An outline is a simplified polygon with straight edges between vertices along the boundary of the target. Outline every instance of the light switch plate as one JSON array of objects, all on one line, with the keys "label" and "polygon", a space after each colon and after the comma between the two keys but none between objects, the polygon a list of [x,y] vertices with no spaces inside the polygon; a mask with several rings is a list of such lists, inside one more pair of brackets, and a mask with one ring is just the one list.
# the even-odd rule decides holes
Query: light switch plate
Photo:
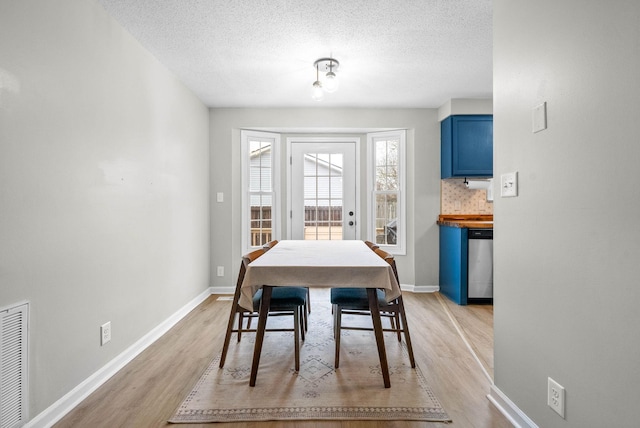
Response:
[{"label": "light switch plate", "polygon": [[532,120],[533,133],[536,133],[546,129],[547,127],[547,113],[546,102],[542,102],[544,103],[540,104],[533,109]]},{"label": "light switch plate", "polygon": [[216,197],[217,202],[219,202],[219,203],[224,201],[224,196],[223,192],[217,192]]},{"label": "light switch plate", "polygon": [[501,182],[500,186],[501,192],[501,197],[518,197],[518,176],[517,172],[511,172],[507,173],[501,175]]}]

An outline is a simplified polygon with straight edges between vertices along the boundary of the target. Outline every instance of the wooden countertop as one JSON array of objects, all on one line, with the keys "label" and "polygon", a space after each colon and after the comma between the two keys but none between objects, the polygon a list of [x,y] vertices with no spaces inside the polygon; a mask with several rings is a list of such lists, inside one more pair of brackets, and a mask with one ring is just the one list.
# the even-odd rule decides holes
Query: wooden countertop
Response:
[{"label": "wooden countertop", "polygon": [[493,228],[493,215],[483,215],[477,214],[473,215],[451,214],[446,215],[440,215],[438,218],[437,224],[443,226],[466,228]]}]

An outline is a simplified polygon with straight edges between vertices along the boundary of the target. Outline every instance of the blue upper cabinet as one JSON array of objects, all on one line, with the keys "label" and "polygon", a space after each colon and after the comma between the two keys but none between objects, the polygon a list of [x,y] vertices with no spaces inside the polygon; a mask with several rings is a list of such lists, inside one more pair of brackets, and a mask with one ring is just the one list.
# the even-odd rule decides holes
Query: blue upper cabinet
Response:
[{"label": "blue upper cabinet", "polygon": [[464,177],[493,177],[493,115],[452,115],[441,122],[441,178]]}]

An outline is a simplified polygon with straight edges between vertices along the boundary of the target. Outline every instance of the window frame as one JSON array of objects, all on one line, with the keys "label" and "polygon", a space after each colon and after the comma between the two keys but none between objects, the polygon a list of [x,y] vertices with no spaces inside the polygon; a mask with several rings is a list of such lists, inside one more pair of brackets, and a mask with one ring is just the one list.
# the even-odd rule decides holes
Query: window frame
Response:
[{"label": "window frame", "polygon": [[379,194],[388,194],[388,191],[377,191],[375,187],[376,179],[376,152],[375,143],[378,141],[396,139],[399,141],[398,150],[398,176],[399,184],[397,194],[398,199],[397,206],[398,211],[397,220],[397,241],[396,245],[385,245],[377,244],[384,250],[395,255],[406,255],[406,236],[407,226],[406,203],[407,198],[406,191],[406,129],[367,133],[367,149],[368,153],[367,160],[367,228],[366,235],[368,240],[375,243],[376,233],[376,196]]},{"label": "window frame", "polygon": [[245,254],[261,246],[251,246],[251,230],[250,197],[252,193],[250,186],[251,182],[250,157],[250,142],[252,139],[265,140],[270,140],[272,145],[271,160],[271,192],[256,192],[263,195],[270,194],[272,199],[271,212],[271,239],[280,239],[280,227],[281,219],[279,206],[280,202],[280,153],[281,135],[277,133],[249,130],[241,130],[241,172],[242,206],[241,225],[242,253]]}]

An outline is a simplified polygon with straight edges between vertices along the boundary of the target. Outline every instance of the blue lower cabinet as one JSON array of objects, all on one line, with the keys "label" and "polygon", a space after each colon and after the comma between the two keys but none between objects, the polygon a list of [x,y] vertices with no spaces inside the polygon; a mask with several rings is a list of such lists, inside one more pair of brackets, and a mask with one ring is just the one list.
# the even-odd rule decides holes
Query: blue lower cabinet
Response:
[{"label": "blue lower cabinet", "polygon": [[467,275],[468,253],[468,244],[467,229],[458,227],[440,226],[439,243],[440,249],[439,272],[440,292],[456,303],[462,305],[467,305],[467,290],[468,280]]}]

